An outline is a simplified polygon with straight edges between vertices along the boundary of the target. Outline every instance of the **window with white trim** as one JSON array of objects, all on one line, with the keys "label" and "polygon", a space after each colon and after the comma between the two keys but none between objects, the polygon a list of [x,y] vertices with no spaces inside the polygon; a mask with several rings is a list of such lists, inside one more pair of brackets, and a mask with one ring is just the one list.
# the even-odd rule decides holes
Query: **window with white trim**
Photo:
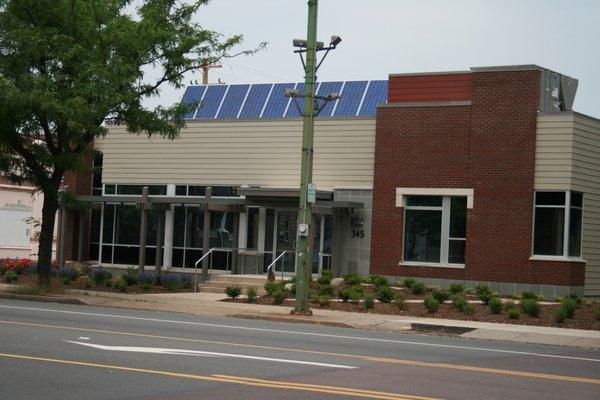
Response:
[{"label": "window with white trim", "polygon": [[461,196],[407,196],[404,217],[404,262],[415,262],[464,265],[465,261],[467,197]]},{"label": "window with white trim", "polygon": [[569,191],[537,191],[535,195],[533,255],[581,258],[581,241],[583,198],[582,193]]}]

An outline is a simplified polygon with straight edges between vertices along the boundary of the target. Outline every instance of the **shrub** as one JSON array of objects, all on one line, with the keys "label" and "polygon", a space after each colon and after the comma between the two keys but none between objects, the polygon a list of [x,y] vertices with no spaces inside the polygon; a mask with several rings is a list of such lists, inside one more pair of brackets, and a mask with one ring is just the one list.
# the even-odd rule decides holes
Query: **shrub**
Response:
[{"label": "shrub", "polygon": [[140,285],[144,284],[145,285],[149,285],[150,287],[156,284],[157,280],[157,277],[155,273],[150,271],[143,271],[137,275],[137,280]]},{"label": "shrub", "polygon": [[85,275],[78,277],[77,281],[80,287],[86,288],[90,288],[92,286],[93,282],[92,278],[89,276]]},{"label": "shrub", "polygon": [[429,295],[424,298],[424,304],[428,311],[432,313],[436,312],[437,311],[440,304],[441,303],[432,296],[434,295]]},{"label": "shrub", "polygon": [[406,304],[405,296],[401,293],[395,293],[394,298],[394,303],[396,307],[400,309],[404,309]]},{"label": "shrub", "polygon": [[92,277],[95,284],[100,285],[104,283],[112,278],[112,272],[100,269],[99,269],[96,270],[92,272]]},{"label": "shrub", "polygon": [[177,291],[184,287],[186,287],[187,281],[182,277],[177,274],[171,273],[166,273],[161,275],[161,283],[164,289],[170,291]]},{"label": "shrub", "polygon": [[600,321],[600,305],[598,305],[594,310],[594,315],[596,319]]},{"label": "shrub", "polygon": [[454,283],[450,284],[449,289],[450,293],[455,294],[462,294],[464,293],[466,289],[461,283],[457,282],[452,282]]},{"label": "shrub", "polygon": [[475,305],[471,303],[467,302],[464,306],[462,311],[467,314],[471,314],[475,313],[476,309]]},{"label": "shrub", "polygon": [[68,266],[61,270],[60,270],[58,274],[61,279],[63,283],[67,284],[71,281],[77,278],[78,274],[78,272],[74,269]]},{"label": "shrub", "polygon": [[491,313],[493,314],[497,314],[501,313],[503,306],[502,301],[499,297],[494,297],[489,300],[488,305]]},{"label": "shrub", "polygon": [[504,308],[508,311],[512,309],[518,308],[513,300],[510,300],[505,303]]},{"label": "shrub", "polygon": [[268,295],[269,294],[271,296],[278,290],[282,290],[281,285],[273,281],[269,281],[267,280],[264,285],[264,288]]},{"label": "shrub", "polygon": [[331,303],[331,296],[327,295],[319,295],[317,299],[317,301],[321,306],[328,305]]},{"label": "shrub", "polygon": [[412,287],[417,281],[416,279],[412,278],[406,278],[403,283],[404,283],[404,286],[408,288],[412,288]]},{"label": "shrub", "polygon": [[449,293],[443,290],[438,290],[440,289],[433,291],[432,296],[441,304],[443,304],[449,297]]},{"label": "shrub", "polygon": [[508,310],[508,315],[510,319],[519,319],[521,314],[519,310],[516,308],[512,308]]},{"label": "shrub", "polygon": [[359,285],[362,283],[362,278],[358,274],[354,272],[351,272],[344,275],[343,278],[346,284],[350,286]]},{"label": "shrub", "polygon": [[330,285],[333,278],[333,272],[330,270],[322,270],[321,275],[317,280],[317,282],[321,285]]},{"label": "shrub", "polygon": [[555,310],[554,314],[554,318],[556,322],[560,323],[564,322],[567,317],[568,317],[568,313],[567,309],[563,306],[561,305]]},{"label": "shrub", "polygon": [[15,271],[11,270],[7,270],[4,274],[4,280],[6,283],[10,283],[14,282],[18,280],[18,275]]},{"label": "shrub", "polygon": [[523,291],[521,295],[521,299],[529,299],[540,300],[539,296],[534,292],[530,291]]},{"label": "shrub", "polygon": [[272,295],[273,301],[277,304],[282,304],[284,301],[286,297],[286,295],[285,291],[280,288],[278,288]]},{"label": "shrub", "polygon": [[328,284],[326,285],[321,285],[318,290],[318,295],[321,296],[326,296],[333,297],[334,295],[334,288],[332,285]]},{"label": "shrub", "polygon": [[11,288],[10,288],[6,291],[9,293],[27,295],[42,295],[46,293],[46,288],[42,286],[34,285],[32,286],[19,286]]},{"label": "shrub", "polygon": [[371,275],[369,278],[369,282],[373,284],[376,287],[389,287],[389,281],[384,277],[380,275]]},{"label": "shrub", "polygon": [[487,305],[489,301],[493,296],[494,298],[494,294],[488,285],[483,283],[480,283],[475,286],[475,291],[477,296],[483,303]]},{"label": "shrub", "polygon": [[463,312],[467,304],[469,304],[463,294],[456,294],[452,296],[452,303],[453,307],[459,311]]},{"label": "shrub", "polygon": [[389,303],[393,300],[394,296],[394,290],[392,289],[388,286],[381,286],[379,287],[378,288],[377,295],[377,299],[382,303]]},{"label": "shrub", "polygon": [[375,303],[375,298],[371,295],[367,295],[364,299],[364,308],[367,309],[371,309],[374,307]]},{"label": "shrub", "polygon": [[422,294],[425,290],[425,286],[422,282],[418,281],[415,281],[410,287],[413,294]]},{"label": "shrub", "polygon": [[112,284],[113,289],[117,290],[120,292],[126,292],[128,287],[127,282],[122,276],[115,278]]},{"label": "shrub", "polygon": [[343,289],[338,292],[338,296],[344,303],[349,301],[350,299],[350,290],[346,288],[347,289]]},{"label": "shrub", "polygon": [[138,270],[134,267],[128,267],[125,272],[122,276],[124,279],[128,286],[135,285],[138,281]]},{"label": "shrub", "polygon": [[569,295],[565,297],[570,298],[576,301],[577,304],[580,305],[582,304],[584,299],[583,298],[581,295],[573,294],[569,294]]},{"label": "shrub", "polygon": [[246,289],[247,301],[248,303],[252,303],[256,300],[257,294],[257,292],[256,288],[252,287],[250,287]]},{"label": "shrub", "polygon": [[573,318],[575,314],[575,312],[578,307],[577,301],[575,299],[568,297],[566,297],[562,299],[561,303],[561,307],[563,307],[566,313],[568,318]]},{"label": "shrub", "polygon": [[147,282],[143,282],[139,283],[139,286],[143,292],[148,292],[154,286],[151,283]]},{"label": "shrub", "polygon": [[536,299],[523,299],[521,302],[521,306],[524,312],[530,316],[533,317],[538,317],[541,310],[541,307]]},{"label": "shrub", "polygon": [[225,290],[226,295],[231,298],[234,299],[235,299],[240,296],[242,292],[242,288],[238,285],[233,285],[231,286],[227,286]]}]

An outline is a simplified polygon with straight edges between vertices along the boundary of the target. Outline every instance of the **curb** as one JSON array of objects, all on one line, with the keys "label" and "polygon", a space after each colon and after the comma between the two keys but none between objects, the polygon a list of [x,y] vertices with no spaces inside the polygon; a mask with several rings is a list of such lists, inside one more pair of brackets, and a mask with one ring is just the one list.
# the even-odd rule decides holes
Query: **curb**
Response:
[{"label": "curb", "polygon": [[86,303],[81,300],[63,297],[58,297],[38,295],[29,295],[0,292],[0,298],[7,299],[21,300],[34,301],[56,303],[68,304],[81,305],[86,305]]},{"label": "curb", "polygon": [[411,330],[424,333],[428,332],[439,333],[447,333],[451,334],[460,335],[476,330],[479,328],[442,325],[435,324],[417,323],[411,323]]},{"label": "curb", "polygon": [[340,322],[320,321],[305,319],[296,318],[291,316],[287,316],[281,317],[256,314],[227,314],[226,317],[239,318],[243,319],[258,320],[262,320],[274,322],[294,323],[298,323],[314,325],[329,326],[341,328],[360,329],[360,327],[358,326]]}]

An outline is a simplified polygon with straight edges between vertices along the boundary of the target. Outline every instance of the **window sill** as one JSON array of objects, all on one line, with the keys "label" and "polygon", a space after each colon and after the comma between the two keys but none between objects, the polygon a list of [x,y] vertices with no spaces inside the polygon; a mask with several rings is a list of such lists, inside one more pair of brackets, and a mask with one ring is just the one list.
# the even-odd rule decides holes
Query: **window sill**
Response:
[{"label": "window sill", "polygon": [[550,261],[571,262],[586,262],[583,258],[577,257],[552,256],[534,255],[529,258],[529,260],[536,261]]},{"label": "window sill", "polygon": [[437,263],[415,262],[399,262],[398,266],[413,266],[424,267],[441,268],[460,269],[464,269],[466,265],[462,264],[445,264]]}]

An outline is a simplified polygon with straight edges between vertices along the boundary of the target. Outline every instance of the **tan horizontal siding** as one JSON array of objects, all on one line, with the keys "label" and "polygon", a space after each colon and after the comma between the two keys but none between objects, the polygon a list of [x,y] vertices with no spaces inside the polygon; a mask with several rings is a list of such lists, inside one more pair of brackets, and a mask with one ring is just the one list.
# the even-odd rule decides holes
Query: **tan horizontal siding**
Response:
[{"label": "tan horizontal siding", "polygon": [[[97,141],[96,148],[104,153],[103,182],[108,183],[151,184],[202,184],[225,185],[257,184],[267,187],[298,187],[299,183],[302,122],[298,120],[268,120],[252,121],[248,120],[230,121],[206,121],[190,122],[180,135],[179,139],[173,141],[127,133],[124,126],[110,126],[110,135]],[[341,119],[317,120],[315,128],[314,181],[319,189],[330,190],[336,187],[372,187],[375,134],[375,119]]]},{"label": "tan horizontal siding", "polygon": [[546,115],[538,116],[537,124],[536,141],[535,173],[534,184],[536,190],[548,189],[563,190],[568,190],[571,183],[573,133],[573,114]]}]

